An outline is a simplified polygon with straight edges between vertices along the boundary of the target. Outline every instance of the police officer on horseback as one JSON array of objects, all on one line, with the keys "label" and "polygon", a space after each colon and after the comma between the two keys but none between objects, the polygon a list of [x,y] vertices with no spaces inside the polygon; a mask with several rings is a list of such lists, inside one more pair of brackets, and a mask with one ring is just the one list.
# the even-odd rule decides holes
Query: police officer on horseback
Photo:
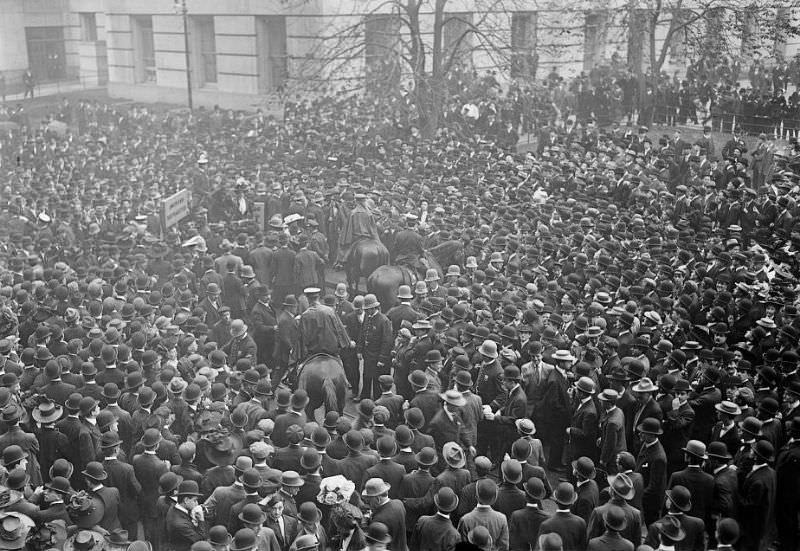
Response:
[{"label": "police officer on horseback", "polygon": [[418,216],[411,213],[405,214],[406,228],[397,233],[395,237],[393,255],[396,264],[406,266],[418,275],[424,274],[428,266],[424,261],[424,239],[416,230],[417,228]]},{"label": "police officer on horseback", "polygon": [[325,354],[338,357],[340,349],[347,348],[353,348],[357,345],[348,335],[346,329],[333,309],[319,302],[321,290],[315,287],[309,287],[303,291],[309,302],[309,307],[300,317],[299,323],[301,352],[299,357],[306,359],[317,354]]},{"label": "police officer on horseback", "polygon": [[356,206],[350,212],[345,225],[339,237],[339,252],[338,265],[344,265],[349,261],[354,247],[359,241],[367,239],[373,239],[379,242],[380,237],[375,219],[370,209],[367,205],[367,196],[362,193],[355,193]]}]

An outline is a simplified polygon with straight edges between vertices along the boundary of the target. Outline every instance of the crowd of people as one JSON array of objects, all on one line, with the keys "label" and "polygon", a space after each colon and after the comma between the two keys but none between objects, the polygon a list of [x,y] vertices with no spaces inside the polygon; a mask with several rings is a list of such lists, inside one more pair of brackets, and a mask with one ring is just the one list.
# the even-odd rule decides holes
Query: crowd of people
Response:
[{"label": "crowd of people", "polygon": [[[40,126],[7,127],[1,137],[0,237],[0,549],[167,551],[440,551],[466,546],[488,550],[797,550],[800,506],[800,406],[796,175],[793,148],[783,152],[766,132],[750,150],[740,128],[720,144],[707,127],[700,138],[579,121],[566,127],[540,119],[536,152],[518,153],[491,133],[494,117],[520,132],[522,124],[472,98],[446,114],[435,136],[422,136],[413,107],[405,98],[331,97],[287,103],[284,120],[221,110],[154,112],[145,107],[64,102],[52,118],[70,123],[65,132],[47,120]],[[393,260],[421,270],[418,281],[396,287],[396,305],[328,283],[333,268],[351,261],[353,246],[369,238],[385,241]],[[291,388],[306,360],[319,353],[342,358],[355,406],[344,411],[307,412],[311,388]],[[184,188],[192,191],[191,215],[164,229],[160,202]],[[459,253],[439,269],[421,258],[443,243],[455,243]]]}]

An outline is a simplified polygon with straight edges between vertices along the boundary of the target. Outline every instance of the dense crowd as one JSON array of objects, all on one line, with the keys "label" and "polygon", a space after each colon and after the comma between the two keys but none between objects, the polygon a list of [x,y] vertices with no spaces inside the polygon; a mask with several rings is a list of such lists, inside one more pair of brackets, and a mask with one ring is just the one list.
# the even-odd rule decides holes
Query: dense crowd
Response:
[{"label": "dense crowd", "polygon": [[[470,97],[446,112],[436,136],[424,138],[408,101],[356,96],[287,103],[285,120],[222,110],[156,113],[147,108],[65,101],[40,127],[28,128],[23,110],[10,113],[2,134],[0,212],[0,549],[163,551],[446,550],[465,546],[489,550],[797,550],[800,501],[800,414],[799,339],[795,150],[780,151],[767,133],[749,151],[739,127],[725,143],[716,143],[708,127],[699,139],[582,121],[566,127],[537,121],[537,151],[517,154],[512,147],[523,124]],[[396,305],[325,283],[333,267],[350,262],[355,245],[376,237],[387,244],[392,259],[421,276],[394,289]],[[307,412],[313,387],[295,388],[307,359],[340,356],[356,409]],[[191,214],[170,228],[161,227],[159,204],[180,189],[192,190]],[[424,253],[453,242],[459,252],[437,270]],[[496,118],[507,128],[503,140],[493,131]]]}]

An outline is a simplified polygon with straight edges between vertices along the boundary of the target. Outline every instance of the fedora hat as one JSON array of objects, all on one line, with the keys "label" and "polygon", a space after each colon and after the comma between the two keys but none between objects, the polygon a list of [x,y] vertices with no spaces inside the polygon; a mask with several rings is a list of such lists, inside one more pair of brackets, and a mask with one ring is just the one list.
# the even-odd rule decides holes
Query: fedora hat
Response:
[{"label": "fedora hat", "polygon": [[516,419],[515,424],[516,428],[519,433],[526,436],[534,435],[536,432],[536,428],[534,423],[531,419],[527,418]]},{"label": "fedora hat", "polygon": [[667,516],[656,523],[657,528],[659,533],[667,539],[673,542],[682,541],[687,536],[679,521],[675,516]]},{"label": "fedora hat", "polygon": [[658,388],[652,381],[649,377],[643,377],[630,389],[635,392],[647,393],[654,392],[658,390]]},{"label": "fedora hat", "polygon": [[439,395],[445,403],[450,404],[454,406],[461,407],[466,404],[466,399],[461,392],[454,389],[451,389]]},{"label": "fedora hat", "polygon": [[391,486],[381,478],[374,477],[376,478],[370,478],[364,485],[362,492],[362,497],[374,497],[382,495],[388,492]]},{"label": "fedora hat", "polygon": [[458,506],[459,500],[453,489],[447,486],[443,486],[434,496],[434,502],[438,510],[447,513],[454,511]]},{"label": "fedora hat", "polygon": [[607,480],[610,488],[612,492],[627,501],[632,500],[635,496],[635,490],[634,485],[630,477],[622,472],[615,475],[608,475]]},{"label": "fedora hat", "polygon": [[39,403],[33,411],[32,415],[35,421],[44,424],[52,423],[60,419],[63,414],[63,408],[58,404],[49,400],[44,400]]},{"label": "fedora hat", "polygon": [[568,482],[560,482],[553,493],[553,500],[558,504],[567,506],[571,505],[576,501],[577,497],[575,490],[572,484]]},{"label": "fedora hat", "polygon": [[442,452],[443,458],[446,464],[451,467],[456,469],[463,468],[466,463],[466,459],[464,451],[460,445],[455,442],[448,442],[444,444]]},{"label": "fedora hat", "polygon": [[578,379],[575,384],[575,388],[580,391],[587,394],[593,395],[596,393],[595,384],[591,378],[583,376]]}]

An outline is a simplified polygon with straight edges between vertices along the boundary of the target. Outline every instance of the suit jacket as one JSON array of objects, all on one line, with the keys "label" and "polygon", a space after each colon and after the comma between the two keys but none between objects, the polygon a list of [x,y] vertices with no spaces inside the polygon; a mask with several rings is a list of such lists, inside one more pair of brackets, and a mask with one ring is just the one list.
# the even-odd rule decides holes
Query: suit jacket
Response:
[{"label": "suit jacket", "polygon": [[577,499],[570,509],[573,514],[582,518],[587,522],[592,512],[599,503],[599,492],[597,483],[593,480],[588,480],[576,486]]},{"label": "suit jacket", "polygon": [[411,304],[402,303],[391,308],[386,315],[392,324],[392,328],[394,335],[398,332],[403,322],[406,321],[411,324],[412,324],[424,316],[412,308]]},{"label": "suit jacket", "polygon": [[103,464],[108,476],[105,485],[118,490],[120,506],[119,511],[120,520],[124,526],[139,520],[138,497],[142,489],[141,485],[137,479],[132,465],[123,462],[117,459],[106,459]]},{"label": "suit jacket", "polygon": [[690,489],[692,498],[691,500],[692,506],[688,513],[690,515],[701,519],[708,525],[711,520],[711,512],[713,505],[715,481],[714,476],[702,470],[701,468],[689,466],[687,468],[672,474],[668,484],[668,488],[672,488],[677,485],[680,485]]},{"label": "suit jacket", "polygon": [[585,548],[587,540],[587,533],[586,522],[581,518],[569,512],[556,512],[553,516],[542,522],[539,534],[540,536],[545,534],[556,533],[560,535],[563,543],[563,549],[576,550],[581,550]]},{"label": "suit jacket", "polygon": [[257,356],[257,344],[250,335],[246,334],[239,338],[231,338],[222,349],[227,355],[228,366],[235,366],[238,360],[245,358],[255,360]]},{"label": "suit jacket", "polygon": [[616,457],[619,452],[627,450],[625,431],[625,417],[622,411],[618,406],[609,412],[605,410],[601,416],[600,427],[600,454],[599,459],[600,465],[611,472],[609,469],[613,469],[616,463]]},{"label": "suit jacket", "polygon": [[340,461],[338,466],[341,474],[346,478],[354,482],[358,491],[361,492],[361,484],[363,481],[365,471],[369,468],[375,465],[378,461],[374,455],[350,451],[347,456]]},{"label": "suit jacket", "polygon": [[499,361],[497,360],[487,365],[483,365],[479,366],[477,375],[475,381],[475,392],[481,399],[483,404],[491,404],[497,397],[502,395],[504,391],[502,384],[502,368]]},{"label": "suit jacket", "polygon": [[[673,516],[677,518],[686,534],[685,538],[681,541],[676,543],[675,548],[676,551],[705,551],[705,526],[702,520],[685,514],[670,514],[666,516]],[[645,543],[655,548],[659,547],[659,532],[655,522],[649,526]],[[750,549],[745,546],[740,549]]]},{"label": "suit jacket", "polygon": [[134,457],[132,462],[134,469],[134,473],[142,488],[139,497],[140,510],[143,517],[156,518],[158,514],[156,506],[159,495],[159,488],[158,481],[161,475],[167,472],[168,468],[165,462],[158,458],[155,454],[144,453]]},{"label": "suit jacket", "polygon": [[250,251],[250,262],[255,271],[257,280],[263,284],[270,285],[272,278],[272,264],[273,250],[265,246],[261,246]]},{"label": "suit jacket", "polygon": [[643,509],[645,520],[648,524],[658,519],[664,500],[664,495],[667,485],[667,465],[666,454],[660,442],[656,442],[650,446],[643,445],[637,458],[636,471],[642,474],[644,482]]},{"label": "suit jacket", "polygon": [[551,516],[538,507],[531,504],[527,504],[524,508],[513,512],[509,520],[509,547],[510,551],[533,551],[535,547],[541,524]]},{"label": "suit jacket", "polygon": [[200,541],[205,539],[205,529],[203,525],[195,525],[190,517],[182,510],[173,505],[169,510],[166,516],[166,531],[169,547],[171,551],[189,551],[193,543]]},{"label": "suit jacket", "polygon": [[83,471],[88,463],[96,460],[100,449],[100,445],[101,435],[99,430],[96,425],[83,421],[82,425],[78,434],[78,444],[80,448],[79,464],[74,465],[76,471]]},{"label": "suit jacket", "polygon": [[641,441],[635,428],[645,419],[649,417],[655,418],[659,420],[663,420],[663,414],[658,403],[654,399],[650,398],[641,406],[634,407],[634,414],[630,417],[626,417],[627,427],[626,437],[630,449],[636,451],[639,447]]},{"label": "suit jacket", "polygon": [[738,497],[739,507],[738,519],[741,531],[741,535],[739,545],[741,549],[755,549],[759,551],[767,551],[774,538],[775,518],[775,500],[777,489],[776,473],[770,466],[764,466],[746,474]]},{"label": "suit jacket", "polygon": [[405,508],[402,502],[396,499],[392,499],[374,510],[373,509],[372,522],[380,522],[386,525],[392,538],[391,551],[408,551],[406,531],[406,521]]},{"label": "suit jacket", "polygon": [[273,262],[273,280],[272,284],[278,286],[289,286],[293,287],[294,283],[294,266],[295,252],[287,246],[282,246],[273,252],[272,260]]},{"label": "suit jacket", "polygon": [[265,527],[272,529],[276,537],[281,550],[282,551],[287,551],[295,539],[299,531],[299,522],[296,518],[285,515],[283,515],[284,527],[285,532],[281,532],[279,523],[270,517],[268,517],[265,523]]},{"label": "suit jacket", "polygon": [[389,495],[390,499],[394,499],[398,496],[401,482],[406,473],[405,467],[397,463],[391,459],[381,459],[374,465],[366,469],[362,482],[362,486],[369,478],[380,478],[390,484]]},{"label": "suit jacket", "polygon": [[587,535],[589,539],[604,535],[605,529],[604,518],[611,506],[616,506],[622,509],[627,521],[627,525],[624,531],[621,532],[622,537],[632,542],[637,548],[642,540],[642,527],[644,522],[640,510],[633,507],[620,497],[615,497],[603,505],[596,507],[590,516],[587,526]]},{"label": "suit jacket", "polygon": [[454,551],[456,545],[461,541],[461,537],[450,519],[438,514],[430,516],[423,516],[419,518],[413,530],[410,542],[410,548],[419,551]]},{"label": "suit jacket", "polygon": [[553,369],[549,373],[545,382],[544,399],[543,397],[542,408],[550,421],[550,425],[547,431],[548,435],[554,438],[564,438],[565,430],[569,425],[571,420],[570,401],[570,397],[568,393],[569,384],[567,380],[558,369]]},{"label": "suit jacket", "polygon": [[493,506],[495,510],[509,517],[513,512],[525,507],[527,501],[526,494],[515,485],[507,482],[502,482],[498,487],[497,498]]},{"label": "suit jacket", "polygon": [[477,526],[483,526],[487,528],[492,538],[493,545],[491,549],[494,551],[503,551],[509,548],[509,532],[508,521],[505,515],[489,507],[485,507],[479,506],[463,516],[458,523],[458,529],[463,541],[467,541],[467,537],[470,531]]},{"label": "suit jacket", "polygon": [[499,410],[499,415],[495,415],[494,422],[506,429],[512,429],[516,432],[516,421],[527,416],[527,397],[524,390],[521,386],[516,386],[508,395],[494,401],[491,405],[493,410]]},{"label": "suit jacket", "polygon": [[597,440],[598,432],[598,418],[597,409],[593,399],[589,399],[578,407],[573,414],[570,426],[570,447],[572,460],[584,456],[596,461],[598,454]]},{"label": "suit jacket", "polygon": [[466,448],[474,445],[458,411],[452,414],[452,420],[442,407],[433,417],[428,425],[428,433],[434,438],[436,449],[440,457],[444,444],[451,441],[461,444]]},{"label": "suit jacket", "polygon": [[736,518],[738,494],[738,480],[736,470],[726,465],[725,468],[713,474],[714,480],[713,498],[711,503],[710,512],[712,516]]},{"label": "suit jacket", "polygon": [[121,528],[119,515],[118,515],[120,504],[120,495],[117,488],[103,486],[95,490],[89,490],[89,493],[95,495],[103,502],[104,510],[103,515],[98,525],[109,531]]},{"label": "suit jacket", "polygon": [[409,402],[411,408],[418,407],[422,412],[426,423],[421,428],[422,432],[428,432],[428,425],[436,413],[441,407],[441,399],[438,393],[429,390],[425,390],[416,393],[412,400]]},{"label": "suit jacket", "polygon": [[634,549],[633,543],[623,538],[619,533],[607,531],[606,533],[590,540],[587,547],[587,551],[633,551]]},{"label": "suit jacket", "polygon": [[237,503],[246,498],[246,491],[241,483],[237,482],[229,486],[219,487],[215,488],[210,497],[205,501],[204,506],[207,511],[208,521],[217,524],[227,525],[230,515],[231,508]]},{"label": "suit jacket", "polygon": [[252,308],[250,315],[250,319],[253,327],[252,331],[253,337],[258,347],[259,354],[271,360],[275,344],[275,328],[277,325],[277,312],[271,304],[265,304],[259,301]]}]

